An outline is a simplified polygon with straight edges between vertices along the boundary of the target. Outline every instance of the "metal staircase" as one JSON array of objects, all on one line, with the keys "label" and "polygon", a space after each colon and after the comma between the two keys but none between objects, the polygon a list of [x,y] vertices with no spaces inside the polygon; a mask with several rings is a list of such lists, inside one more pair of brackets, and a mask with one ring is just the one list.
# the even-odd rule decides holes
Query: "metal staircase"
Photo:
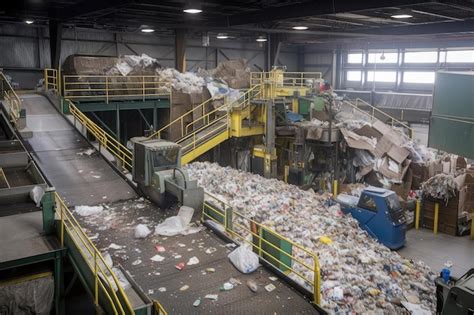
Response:
[{"label": "metal staircase", "polygon": [[[183,165],[188,163],[231,137],[240,137],[254,135],[263,134],[264,130],[264,122],[262,105],[253,101],[259,98],[262,92],[258,84],[246,91],[237,99],[230,100],[225,99],[223,105],[213,109],[211,105],[212,99],[207,100],[174,120],[170,123],[148,137],[151,138],[161,138],[164,134],[170,130],[179,130],[178,137],[179,138],[172,140],[182,146],[183,153],[181,161]],[[186,119],[197,116],[197,118],[187,123]]]}]

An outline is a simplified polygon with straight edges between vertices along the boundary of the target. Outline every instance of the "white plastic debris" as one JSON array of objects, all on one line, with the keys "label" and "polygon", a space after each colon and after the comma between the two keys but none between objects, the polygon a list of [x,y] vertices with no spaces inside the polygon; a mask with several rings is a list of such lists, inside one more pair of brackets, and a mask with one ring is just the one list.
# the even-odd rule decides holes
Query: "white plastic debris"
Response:
[{"label": "white plastic debris", "polygon": [[82,205],[80,206],[75,206],[75,213],[76,213],[81,216],[86,217],[86,216],[95,215],[101,213],[104,209],[104,207],[102,206],[88,206]]},{"label": "white plastic debris", "polygon": [[198,307],[201,303],[201,298],[196,299],[193,303],[194,308],[195,307]]},{"label": "white plastic debris", "polygon": [[161,287],[157,289],[159,290],[157,291],[162,292],[166,292],[167,291],[166,287]]},{"label": "white plastic debris", "polygon": [[151,230],[144,224],[138,224],[135,229],[135,230],[134,234],[135,238],[140,239],[146,238],[151,232]]},{"label": "white plastic debris", "polygon": [[199,232],[201,229],[201,227],[195,227],[190,224],[194,211],[191,207],[182,206],[179,211],[177,216],[173,216],[166,219],[160,224],[156,226],[155,231],[155,235],[170,236],[174,236],[179,234],[186,235]]},{"label": "white plastic debris", "polygon": [[187,263],[188,267],[190,265],[195,265],[199,263],[199,259],[196,257],[194,256],[190,258]]},{"label": "white plastic debris", "polygon": [[255,271],[259,266],[259,260],[258,256],[249,249],[243,246],[239,246],[239,247],[230,253],[228,257],[234,266],[241,272],[246,274]]},{"label": "white plastic debris", "polygon": [[265,290],[268,292],[271,292],[276,289],[276,286],[272,284],[269,284],[265,286]]},{"label": "white plastic debris", "polygon": [[218,295],[216,294],[208,294],[203,298],[209,299],[215,301],[218,299]]},{"label": "white plastic debris", "polygon": [[143,262],[139,259],[137,259],[131,263],[133,264],[131,265],[135,266],[140,264]]},{"label": "white plastic debris", "polygon": [[211,254],[217,251],[217,249],[213,247],[211,247],[205,250],[206,255],[207,254]]},{"label": "white plastic debris", "polygon": [[36,207],[40,207],[42,197],[44,196],[44,189],[40,186],[34,186],[32,190],[29,193],[30,198],[35,202],[36,206]]},{"label": "white plastic debris", "polygon": [[224,291],[228,291],[233,289],[234,287],[234,285],[233,284],[229,282],[225,282],[222,287],[223,292]]},{"label": "white plastic debris", "polygon": [[185,291],[189,289],[189,285],[184,285],[179,289],[181,291]]},{"label": "white plastic debris", "polygon": [[118,250],[125,248],[125,246],[118,245],[114,243],[111,243],[108,247],[109,249]]},{"label": "white plastic debris", "polygon": [[166,258],[162,256],[157,254],[158,255],[155,255],[151,258],[149,259],[155,262],[160,262],[164,260]]},{"label": "white plastic debris", "polygon": [[82,156],[84,155],[91,156],[95,151],[95,149],[91,148],[86,149],[88,150],[81,151],[75,154]]},{"label": "white plastic debris", "polygon": [[251,279],[246,282],[246,283],[249,289],[253,292],[257,292],[258,288],[258,286],[256,282],[253,280]]}]

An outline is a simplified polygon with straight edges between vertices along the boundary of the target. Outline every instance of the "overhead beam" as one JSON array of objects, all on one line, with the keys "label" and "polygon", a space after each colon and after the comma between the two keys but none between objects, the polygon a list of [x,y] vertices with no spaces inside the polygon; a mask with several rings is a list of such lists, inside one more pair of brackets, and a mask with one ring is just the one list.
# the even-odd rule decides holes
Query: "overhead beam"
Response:
[{"label": "overhead beam", "polygon": [[370,0],[364,1],[342,0],[336,1],[312,1],[308,3],[301,3],[267,8],[250,12],[241,13],[217,19],[215,23],[210,23],[211,26],[232,26],[282,20],[283,19],[301,18],[305,17],[348,12],[383,8],[388,7],[400,7],[400,6],[417,4],[435,2],[427,0]]},{"label": "overhead beam", "polygon": [[84,0],[76,4],[70,6],[60,12],[54,12],[54,17],[60,19],[65,20],[79,17],[84,16],[89,14],[98,13],[104,11],[110,11],[117,8],[126,6],[130,4],[134,3],[134,0],[110,0],[90,1]]},{"label": "overhead beam", "polygon": [[365,32],[372,35],[397,35],[401,36],[408,35],[430,35],[441,34],[464,33],[470,33],[474,32],[474,18],[469,20],[461,21],[447,21],[436,23],[430,23],[418,25],[401,26],[393,27],[385,27],[374,29],[362,30],[358,30],[358,33]]}]

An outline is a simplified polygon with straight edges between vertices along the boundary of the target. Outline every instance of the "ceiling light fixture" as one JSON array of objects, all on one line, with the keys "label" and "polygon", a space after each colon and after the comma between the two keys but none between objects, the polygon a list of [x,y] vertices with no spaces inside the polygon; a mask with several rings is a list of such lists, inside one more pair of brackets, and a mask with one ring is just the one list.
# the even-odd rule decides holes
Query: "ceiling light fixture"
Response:
[{"label": "ceiling light fixture", "polygon": [[145,28],[141,29],[141,32],[146,33],[151,33],[155,32],[155,30],[151,28]]},{"label": "ceiling light fixture", "polygon": [[395,19],[404,19],[411,18],[413,17],[412,12],[411,10],[399,10],[390,16]]},{"label": "ceiling light fixture", "polygon": [[218,39],[227,39],[230,37],[226,34],[224,33],[220,33],[215,37]]},{"label": "ceiling light fixture", "polygon": [[187,1],[183,9],[183,12],[190,14],[197,14],[202,12],[201,5],[196,1]]},{"label": "ceiling light fixture", "polygon": [[263,36],[259,36],[257,39],[256,37],[256,41],[259,42],[266,42],[267,40],[267,38]]},{"label": "ceiling light fixture", "polygon": [[309,28],[306,26],[293,26],[292,28],[295,30],[306,30]]},{"label": "ceiling light fixture", "polygon": [[34,23],[34,20],[30,19],[28,19],[24,21],[26,24],[30,25]]}]

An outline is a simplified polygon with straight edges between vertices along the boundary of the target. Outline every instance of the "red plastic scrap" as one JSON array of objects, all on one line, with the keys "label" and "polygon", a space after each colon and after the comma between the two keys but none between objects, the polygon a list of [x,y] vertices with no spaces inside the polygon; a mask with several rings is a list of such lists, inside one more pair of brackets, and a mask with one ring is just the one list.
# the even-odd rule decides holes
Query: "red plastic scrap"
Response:
[{"label": "red plastic scrap", "polygon": [[182,262],[178,264],[174,267],[179,270],[180,270],[184,269],[185,265],[186,264]]},{"label": "red plastic scrap", "polygon": [[157,251],[158,252],[165,252],[165,247],[160,245],[156,245],[155,248]]}]

